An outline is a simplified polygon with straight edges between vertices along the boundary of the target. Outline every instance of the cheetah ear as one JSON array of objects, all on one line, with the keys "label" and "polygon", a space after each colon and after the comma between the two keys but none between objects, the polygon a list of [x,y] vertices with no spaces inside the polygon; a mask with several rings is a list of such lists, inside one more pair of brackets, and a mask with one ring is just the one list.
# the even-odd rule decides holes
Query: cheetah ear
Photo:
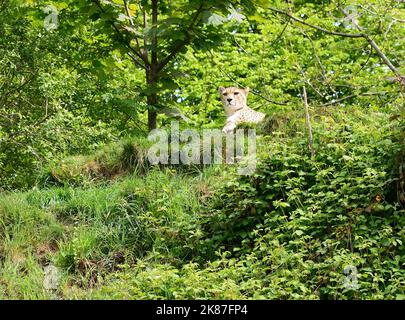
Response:
[{"label": "cheetah ear", "polygon": [[223,94],[221,93],[226,89],[223,87],[221,85],[218,89],[219,94]]},{"label": "cheetah ear", "polygon": [[250,90],[249,86],[248,88],[247,86],[244,90],[246,96],[247,96]]}]

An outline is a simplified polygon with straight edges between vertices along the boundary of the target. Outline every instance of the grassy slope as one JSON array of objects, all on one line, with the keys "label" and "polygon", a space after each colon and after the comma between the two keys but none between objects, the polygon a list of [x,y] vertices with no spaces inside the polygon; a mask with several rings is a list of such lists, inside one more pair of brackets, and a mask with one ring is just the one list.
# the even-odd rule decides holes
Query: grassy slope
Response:
[{"label": "grassy slope", "polygon": [[[2,263],[0,273],[1,298],[44,298],[49,296],[42,289],[43,276],[41,267],[52,262],[61,267],[64,272],[62,281],[63,295],[69,298],[71,288],[90,288],[106,274],[120,269],[127,264],[132,265],[139,259],[148,257],[148,251],[160,253],[164,261],[175,265],[186,259],[193,251],[193,235],[199,233],[195,222],[200,209],[199,197],[203,197],[211,192],[207,183],[210,179],[208,171],[195,176],[178,175],[169,169],[162,170],[152,170],[145,176],[126,176],[113,183],[95,187],[75,188],[68,186],[6,195],[0,198],[0,213],[1,217],[0,234],[2,239],[1,250]],[[154,259],[161,261],[159,255],[149,254]]]},{"label": "grassy slope", "polygon": [[[403,212],[384,188],[393,173],[381,164],[388,161],[389,152],[375,153],[380,148],[393,149],[389,134],[391,127],[387,114],[371,111],[367,115],[353,108],[350,112],[328,112],[314,119],[315,146],[319,149],[319,159],[315,162],[300,163],[297,159],[307,158],[305,132],[301,115],[280,116],[272,125],[272,133],[258,149],[264,167],[257,172],[266,176],[266,159],[282,164],[278,178],[271,180],[271,189],[289,175],[282,170],[310,171],[313,163],[326,178],[334,169],[338,180],[339,172],[349,176],[335,193],[339,197],[365,194],[353,200],[358,208],[370,206],[377,193],[383,198],[379,210],[361,211],[362,220],[353,226],[368,229],[352,233],[352,247],[348,249],[345,236],[339,237],[339,227],[347,225],[347,221],[338,221],[322,233],[326,238],[317,235],[319,224],[325,223],[315,213],[318,205],[325,214],[341,215],[338,207],[329,211],[315,200],[330,195],[315,188],[326,181],[312,181],[313,193],[301,194],[304,184],[297,187],[285,185],[279,194],[275,192],[271,201],[273,208],[263,209],[260,197],[272,191],[251,194],[252,179],[240,186],[232,168],[217,166],[186,172],[167,168],[151,168],[145,164],[139,139],[108,146],[95,155],[74,157],[53,166],[38,179],[40,187],[24,193],[11,193],[0,196],[0,299],[65,298],[136,298],[307,298],[400,298],[404,284],[403,259]],[[340,282],[342,265],[352,262],[362,266],[361,291],[345,290]],[[43,288],[43,267],[54,263],[62,273],[58,290],[48,291]],[[361,168],[351,164],[356,161],[371,166],[372,173],[364,173]],[[320,258],[313,257],[309,249],[313,241],[319,249]],[[299,178],[285,179],[286,184],[298,183]],[[249,200],[258,202],[253,207],[244,208]],[[235,192],[235,198],[223,196],[223,192]],[[292,224],[294,220],[300,225],[309,224],[303,230]],[[234,233],[240,226],[235,223],[242,223],[243,233]],[[376,178],[369,185],[369,174]],[[379,239],[386,239],[389,244],[381,244]],[[356,241],[363,246],[368,248],[356,248]],[[322,158],[322,150],[331,156]],[[288,213],[296,218],[292,219],[284,217]],[[347,140],[341,137],[351,131]],[[307,242],[298,242],[307,235]],[[300,205],[294,205],[294,195]],[[296,238],[285,238],[294,233]],[[254,216],[258,209],[259,217]]]}]

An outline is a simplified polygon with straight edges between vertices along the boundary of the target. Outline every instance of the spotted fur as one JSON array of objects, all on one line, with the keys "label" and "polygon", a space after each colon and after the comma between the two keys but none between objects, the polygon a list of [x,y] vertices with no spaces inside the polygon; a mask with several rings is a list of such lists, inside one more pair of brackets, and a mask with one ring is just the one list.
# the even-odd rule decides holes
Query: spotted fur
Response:
[{"label": "spotted fur", "polygon": [[227,120],[225,125],[222,131],[225,133],[229,133],[233,131],[239,123],[258,123],[262,121],[265,117],[264,113],[255,111],[247,106],[247,95],[249,91],[249,88],[242,89],[234,87],[227,87],[229,88],[220,87],[219,92],[224,108],[225,112],[227,116]]}]

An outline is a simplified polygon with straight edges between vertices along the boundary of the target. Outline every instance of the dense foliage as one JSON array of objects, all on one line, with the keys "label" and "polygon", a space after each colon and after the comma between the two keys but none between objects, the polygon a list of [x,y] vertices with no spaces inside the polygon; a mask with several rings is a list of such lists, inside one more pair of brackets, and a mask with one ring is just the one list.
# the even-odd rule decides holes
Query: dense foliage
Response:
[{"label": "dense foliage", "polygon": [[[86,1],[0,0],[0,298],[129,299],[405,299],[405,274],[405,178],[404,31],[405,7],[402,1],[305,1],[257,0],[213,1],[187,0],[165,1]],[[168,129],[173,118],[181,119],[181,129],[221,128],[226,118],[217,96],[219,85],[250,86],[248,105],[267,114],[266,125],[257,128],[257,170],[251,176],[239,176],[234,165],[190,166],[150,165],[146,156],[150,143],[145,136],[154,125]],[[56,266],[59,279],[55,288],[44,288],[44,268]],[[303,94],[304,87],[308,97],[310,121],[305,121]],[[307,137],[310,126],[314,141]]]}]

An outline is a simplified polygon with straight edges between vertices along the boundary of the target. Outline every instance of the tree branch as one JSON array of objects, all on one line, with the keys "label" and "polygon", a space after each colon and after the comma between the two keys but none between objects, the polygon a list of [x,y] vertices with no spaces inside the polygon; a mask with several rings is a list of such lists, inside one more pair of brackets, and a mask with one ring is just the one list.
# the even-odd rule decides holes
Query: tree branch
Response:
[{"label": "tree branch", "polygon": [[146,69],[145,65],[142,64],[131,52],[127,52],[127,54],[133,61],[136,65],[143,69]]},{"label": "tree branch", "polygon": [[[402,78],[402,76],[399,71],[391,62],[387,57],[382,51],[376,43],[368,34],[364,33],[362,33],[364,38],[366,39],[380,57],[382,60],[398,78]],[[355,18],[350,18],[348,14],[343,10],[341,10],[343,14],[350,19],[352,23],[359,31],[363,32],[364,30],[358,23]]]},{"label": "tree branch", "polygon": [[[146,60],[147,62],[148,60],[148,56],[147,39],[146,35],[145,33],[143,38],[144,46],[144,53],[143,53]],[[147,15],[145,10],[143,10],[143,25],[145,31],[148,25],[147,20]],[[149,65],[149,62],[148,63]]]},{"label": "tree branch", "polygon": [[191,21],[191,22],[186,31],[186,38],[174,47],[170,54],[169,54],[164,58],[162,59],[157,68],[158,72],[162,70],[180,51],[183,47],[189,43],[190,43],[191,39],[190,32],[194,27],[197,22],[200,15],[203,9],[203,6],[204,2],[201,2],[200,6],[199,7],[195,13]]},{"label": "tree branch", "polygon": [[[113,21],[110,21],[111,26],[113,27],[120,39],[123,44],[134,54],[143,61],[145,65],[144,65],[132,55],[131,57],[136,64],[142,68],[145,69],[148,67],[148,63],[146,59],[146,62],[145,60],[141,53],[139,52],[135,49],[126,41],[121,32]],[[102,13],[106,13],[100,2],[100,0],[92,0],[92,1],[99,9]]]},{"label": "tree branch", "polygon": [[364,38],[364,34],[360,33],[353,34],[349,33],[347,33],[337,32],[325,29],[321,27],[310,24],[303,20],[294,16],[290,13],[273,7],[270,7],[269,9],[280,14],[281,14],[285,15],[289,17],[293,20],[312,28],[323,32],[328,34],[340,36],[344,37],[357,38]]},{"label": "tree branch", "polygon": [[368,96],[379,95],[383,95],[388,93],[390,92],[384,91],[380,92],[367,92],[356,94],[352,94],[342,98],[326,103],[325,103],[321,105],[322,107],[336,104],[349,99],[360,96]]},{"label": "tree branch", "polygon": [[[131,27],[135,27],[135,25],[134,23],[129,9],[128,0],[123,0],[126,13],[127,16],[130,22]],[[135,35],[134,34],[134,38],[136,42],[138,50],[141,52],[139,41],[137,36]]]},{"label": "tree branch", "polygon": [[[348,33],[336,32],[325,29],[321,27],[310,24],[303,20],[294,16],[289,12],[284,11],[273,7],[270,7],[269,9],[280,14],[286,15],[295,21],[317,30],[321,31],[328,34],[345,37],[356,38],[363,38],[367,40],[367,41],[375,51],[379,55],[382,60],[396,76],[396,81],[400,83],[403,86],[405,86],[405,76],[401,75],[399,71],[391,62],[378,46],[374,40],[367,34],[363,32],[363,28],[361,28],[355,19],[351,19],[352,22],[361,33],[352,34]],[[343,12],[347,17],[348,15],[344,11]]]},{"label": "tree branch", "polygon": [[[278,102],[266,97],[262,95],[256,90],[253,89],[251,92],[253,94],[271,103],[278,105],[287,105],[287,102]],[[240,87],[245,87],[241,84],[228,73],[221,68],[219,68],[220,72],[228,77],[232,82],[236,84]],[[211,63],[216,65],[215,60],[214,62],[213,56],[211,52],[209,52],[209,53],[211,57]]]},{"label": "tree branch", "polygon": [[306,34],[305,31],[302,31],[309,41],[311,45],[315,58],[321,70],[322,74],[323,81],[324,80],[326,80],[326,70],[321,61],[317,53],[315,46],[311,37]]},{"label": "tree branch", "polygon": [[151,65],[158,67],[157,64],[157,45],[158,47],[157,38],[157,34],[156,30],[158,21],[158,5],[157,0],[152,0],[152,20],[153,32],[151,44],[152,44],[151,59]]},{"label": "tree branch", "polygon": [[275,44],[281,39],[289,24],[290,24],[291,18],[285,23],[284,27],[280,33],[275,39],[271,41],[269,45],[271,46]]}]

